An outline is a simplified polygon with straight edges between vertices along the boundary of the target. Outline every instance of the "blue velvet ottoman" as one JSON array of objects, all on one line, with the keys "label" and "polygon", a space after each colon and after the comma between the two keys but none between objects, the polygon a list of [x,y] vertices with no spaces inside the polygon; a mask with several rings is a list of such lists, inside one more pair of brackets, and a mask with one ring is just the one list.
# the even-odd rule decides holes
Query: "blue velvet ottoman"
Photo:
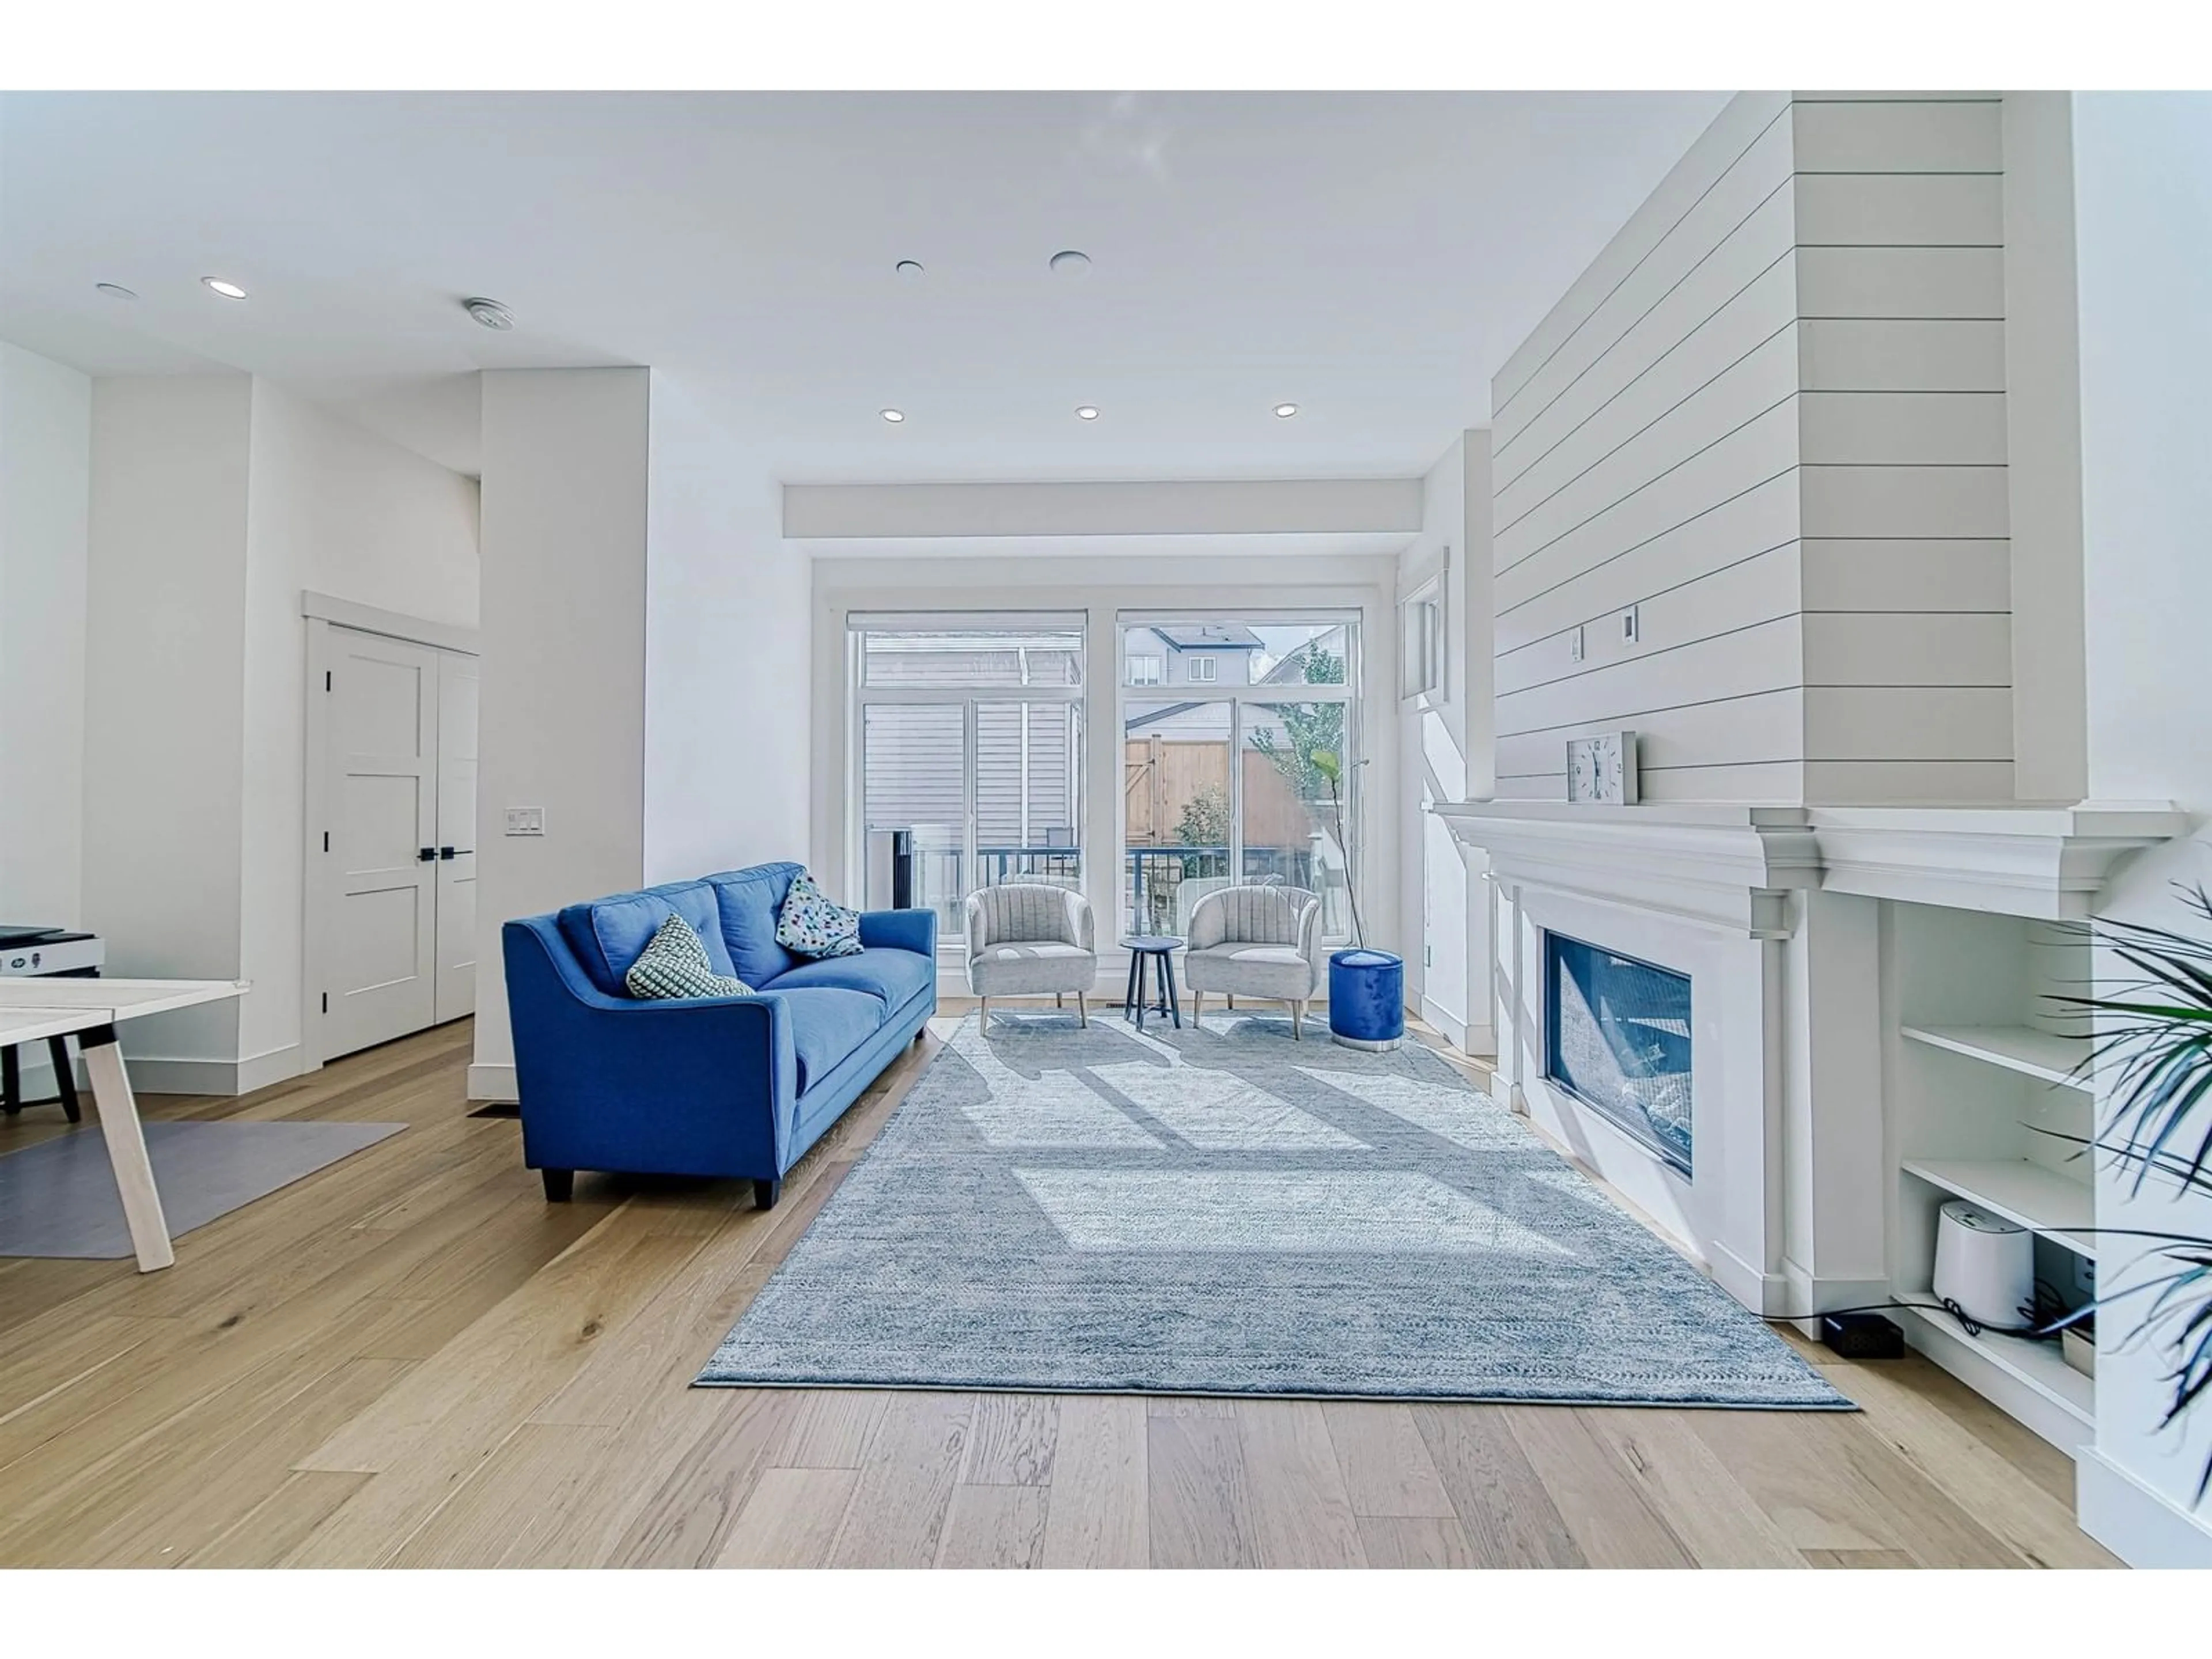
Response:
[{"label": "blue velvet ottoman", "polygon": [[1333,951],[1329,963],[1329,1020],[1333,1040],[1345,1046],[1372,1051],[1389,1050],[1401,1045],[1404,1034],[1403,959],[1391,953],[1361,947]]}]

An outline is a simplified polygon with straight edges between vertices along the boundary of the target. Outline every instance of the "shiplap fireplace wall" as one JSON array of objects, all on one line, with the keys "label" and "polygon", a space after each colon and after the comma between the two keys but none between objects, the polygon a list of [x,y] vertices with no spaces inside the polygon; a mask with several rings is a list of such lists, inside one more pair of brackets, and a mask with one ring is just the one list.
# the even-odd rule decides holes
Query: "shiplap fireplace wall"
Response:
[{"label": "shiplap fireplace wall", "polygon": [[1735,98],[1493,381],[1498,797],[1562,799],[1567,738],[1625,726],[1639,732],[1645,799],[1824,804],[2012,799],[2013,767],[2005,405],[2002,103],[1996,94],[1755,94]]}]

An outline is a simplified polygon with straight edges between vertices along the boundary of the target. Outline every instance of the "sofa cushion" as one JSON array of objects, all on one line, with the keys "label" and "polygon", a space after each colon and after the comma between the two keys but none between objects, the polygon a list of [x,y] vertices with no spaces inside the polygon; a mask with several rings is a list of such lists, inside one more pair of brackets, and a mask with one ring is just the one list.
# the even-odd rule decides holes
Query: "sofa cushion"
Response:
[{"label": "sofa cushion", "polygon": [[564,908],[557,919],[564,936],[599,989],[610,995],[625,994],[624,977],[670,915],[681,915],[704,944],[712,971],[758,983],[755,977],[736,968],[723,938],[720,909],[713,890],[705,881],[690,881],[612,896]]},{"label": "sofa cushion", "polygon": [[805,867],[794,862],[781,862],[711,875],[703,879],[719,899],[720,936],[737,975],[760,988],[799,964],[800,959],[776,941],[777,914],[793,880]]},{"label": "sofa cushion", "polygon": [[778,913],[776,942],[801,956],[816,959],[855,955],[864,949],[859,938],[860,914],[832,901],[806,872],[793,878]]},{"label": "sofa cushion", "polygon": [[797,1089],[801,1096],[859,1048],[884,1024],[888,1011],[884,1003],[869,992],[848,989],[803,988],[776,993],[786,1004],[797,1059]]},{"label": "sofa cushion", "polygon": [[632,997],[645,1000],[684,999],[750,995],[752,988],[733,976],[714,973],[707,947],[697,933],[681,915],[672,913],[659,926],[647,946],[625,973],[624,988]]},{"label": "sofa cushion", "polygon": [[869,948],[853,955],[804,963],[778,978],[763,989],[837,988],[867,992],[880,1000],[887,1012],[898,1009],[928,986],[935,975],[934,963],[916,952],[895,949]]}]

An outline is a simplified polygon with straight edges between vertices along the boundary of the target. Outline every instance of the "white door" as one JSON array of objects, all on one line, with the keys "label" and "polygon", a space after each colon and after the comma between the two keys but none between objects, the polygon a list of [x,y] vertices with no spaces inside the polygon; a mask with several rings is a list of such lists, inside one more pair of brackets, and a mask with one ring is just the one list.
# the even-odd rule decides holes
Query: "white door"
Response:
[{"label": "white door", "polygon": [[329,1059],[424,1028],[436,1018],[439,766],[441,652],[333,625],[326,653],[324,809],[328,848],[321,859],[323,1021],[321,1056]]},{"label": "white door", "polygon": [[453,651],[440,653],[437,812],[439,857],[435,903],[436,979],[434,1016],[439,1024],[474,1012],[477,852],[475,848],[477,760],[478,660]]}]

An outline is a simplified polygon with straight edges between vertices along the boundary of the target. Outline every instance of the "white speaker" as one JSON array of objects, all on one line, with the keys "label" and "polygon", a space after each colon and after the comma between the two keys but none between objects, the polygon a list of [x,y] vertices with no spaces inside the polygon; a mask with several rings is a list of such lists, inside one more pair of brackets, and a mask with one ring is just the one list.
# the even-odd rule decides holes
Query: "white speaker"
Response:
[{"label": "white speaker", "polygon": [[1981,1210],[1963,1199],[1944,1202],[1939,1213],[1933,1279],[1934,1292],[1940,1301],[1954,1304],[1977,1324],[2003,1329],[2031,1324],[2034,1290],[2033,1233]]}]

